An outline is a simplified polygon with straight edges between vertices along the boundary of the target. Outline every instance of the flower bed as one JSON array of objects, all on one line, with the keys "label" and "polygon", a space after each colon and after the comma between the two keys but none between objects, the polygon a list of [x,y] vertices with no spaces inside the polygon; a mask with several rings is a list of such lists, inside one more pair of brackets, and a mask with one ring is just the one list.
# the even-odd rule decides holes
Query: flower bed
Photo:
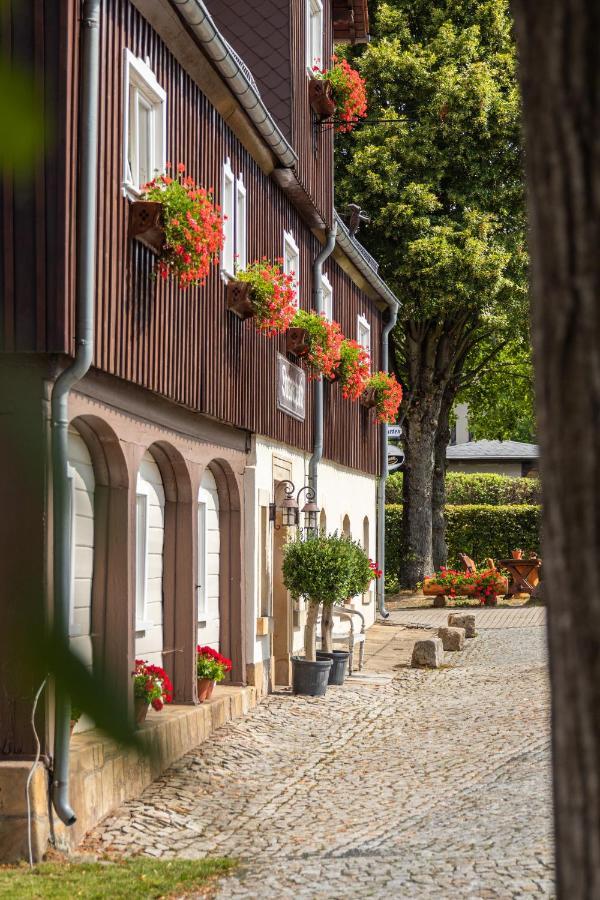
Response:
[{"label": "flower bed", "polygon": [[298,309],[292,321],[292,327],[305,330],[306,350],[305,359],[314,371],[313,377],[323,376],[329,379],[335,378],[335,373],[340,361],[341,347],[344,338],[339,325],[335,322],[329,322],[324,316]]},{"label": "flower bed", "polygon": [[213,203],[212,188],[206,189],[197,185],[191,177],[184,175],[185,165],[178,163],[176,179],[164,173],[143,187],[143,200],[160,203],[162,211],[162,221],[165,237],[157,265],[157,273],[163,279],[174,277],[182,289],[192,285],[204,285],[212,265],[217,263],[223,244],[223,223],[219,206]]},{"label": "flower bed", "polygon": [[402,400],[402,387],[397,381],[394,375],[383,372],[376,372],[368,379],[362,395],[365,399],[365,405],[374,407],[376,411],[377,422],[391,424],[396,421],[398,410]]},{"label": "flower bed", "polygon": [[256,327],[269,338],[288,329],[296,313],[296,294],[293,275],[284,273],[282,269],[281,260],[271,263],[264,258],[253,262],[244,269],[236,272],[236,280],[249,285],[249,296],[253,309]]},{"label": "flower bed", "polygon": [[349,339],[343,339],[340,349],[340,361],[336,373],[342,387],[342,394],[345,399],[357,400],[363,392],[368,382],[370,374],[370,357],[367,351],[356,341]]},{"label": "flower bed", "polygon": [[342,132],[349,132],[355,127],[359,119],[366,116],[367,108],[366,85],[359,72],[351,67],[347,60],[332,56],[332,66],[328,69],[320,69],[316,66],[313,67],[313,77],[318,80],[322,80],[330,83],[338,120],[337,131]]},{"label": "flower bed", "polygon": [[438,573],[425,579],[422,585],[423,594],[430,596],[447,596],[452,598],[459,596],[471,596],[479,598],[481,603],[494,602],[497,594],[506,594],[508,587],[507,579],[500,570],[488,569],[473,573],[468,573],[442,567]]}]

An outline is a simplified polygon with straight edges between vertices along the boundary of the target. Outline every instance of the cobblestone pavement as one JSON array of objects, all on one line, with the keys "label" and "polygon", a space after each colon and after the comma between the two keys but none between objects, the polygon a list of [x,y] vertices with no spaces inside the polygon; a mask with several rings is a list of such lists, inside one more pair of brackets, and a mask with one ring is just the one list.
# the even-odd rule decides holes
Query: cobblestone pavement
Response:
[{"label": "cobblestone pavement", "polygon": [[220,729],[209,741],[176,763],[162,778],[104,822],[92,838],[111,852],[196,858],[220,853],[241,859],[240,869],[218,887],[218,898],[413,898],[508,898],[553,896],[548,700],[544,627],[484,628],[461,654],[447,654],[449,666],[435,671],[399,669],[389,684],[354,684],[329,690],[325,699],[272,695],[249,715]]}]

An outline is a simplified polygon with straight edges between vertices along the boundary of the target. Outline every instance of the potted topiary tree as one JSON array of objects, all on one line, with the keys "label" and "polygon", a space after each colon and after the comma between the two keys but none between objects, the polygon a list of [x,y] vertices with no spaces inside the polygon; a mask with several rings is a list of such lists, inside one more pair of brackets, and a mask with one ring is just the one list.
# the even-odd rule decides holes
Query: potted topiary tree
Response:
[{"label": "potted topiary tree", "polygon": [[347,547],[342,544],[342,539],[334,535],[319,534],[303,539],[299,537],[287,544],[284,551],[283,572],[284,583],[294,599],[305,599],[308,604],[307,617],[304,635],[304,658],[292,657],[294,693],[315,696],[325,695],[332,659],[316,660],[316,625],[320,606],[328,607],[348,594],[349,572],[349,557]]},{"label": "potted topiary tree", "polygon": [[[339,543],[340,553],[346,559],[347,575],[346,593],[343,598],[348,600],[367,591],[372,580],[376,575],[371,562],[362,547],[356,542],[347,537],[335,537]],[[347,660],[349,655],[348,651],[334,650],[332,637],[333,627],[333,611],[331,605],[324,605],[321,620],[321,651],[317,651],[317,659],[331,658],[333,662],[330,674],[329,683],[336,684],[342,684],[344,680]]]}]

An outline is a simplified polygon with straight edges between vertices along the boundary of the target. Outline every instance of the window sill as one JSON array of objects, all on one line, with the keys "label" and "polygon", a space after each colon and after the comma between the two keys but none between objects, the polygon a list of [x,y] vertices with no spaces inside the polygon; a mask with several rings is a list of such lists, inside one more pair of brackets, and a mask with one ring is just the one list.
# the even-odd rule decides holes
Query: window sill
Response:
[{"label": "window sill", "polygon": [[144,621],[137,621],[135,625],[136,636],[143,634],[154,627],[154,623],[150,621]]},{"label": "window sill", "polygon": [[199,628],[205,628],[207,625],[207,620],[205,619],[201,620],[198,620],[197,624]]}]

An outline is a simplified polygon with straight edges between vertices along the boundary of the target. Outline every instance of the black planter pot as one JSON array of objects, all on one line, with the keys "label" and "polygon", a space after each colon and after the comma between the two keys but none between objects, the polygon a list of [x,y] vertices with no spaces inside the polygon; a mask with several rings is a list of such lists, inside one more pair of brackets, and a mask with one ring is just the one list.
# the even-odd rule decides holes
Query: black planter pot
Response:
[{"label": "black planter pot", "polygon": [[298,657],[292,657],[293,685],[293,691],[295,695],[318,696],[324,696],[326,692],[330,670],[333,664],[333,660],[329,658],[324,660],[311,661]]},{"label": "black planter pot", "polygon": [[324,651],[316,651],[317,660],[322,660],[331,659],[333,663],[329,675],[329,684],[338,685],[343,685],[346,674],[349,655],[349,651],[342,651],[334,650],[330,652]]}]

